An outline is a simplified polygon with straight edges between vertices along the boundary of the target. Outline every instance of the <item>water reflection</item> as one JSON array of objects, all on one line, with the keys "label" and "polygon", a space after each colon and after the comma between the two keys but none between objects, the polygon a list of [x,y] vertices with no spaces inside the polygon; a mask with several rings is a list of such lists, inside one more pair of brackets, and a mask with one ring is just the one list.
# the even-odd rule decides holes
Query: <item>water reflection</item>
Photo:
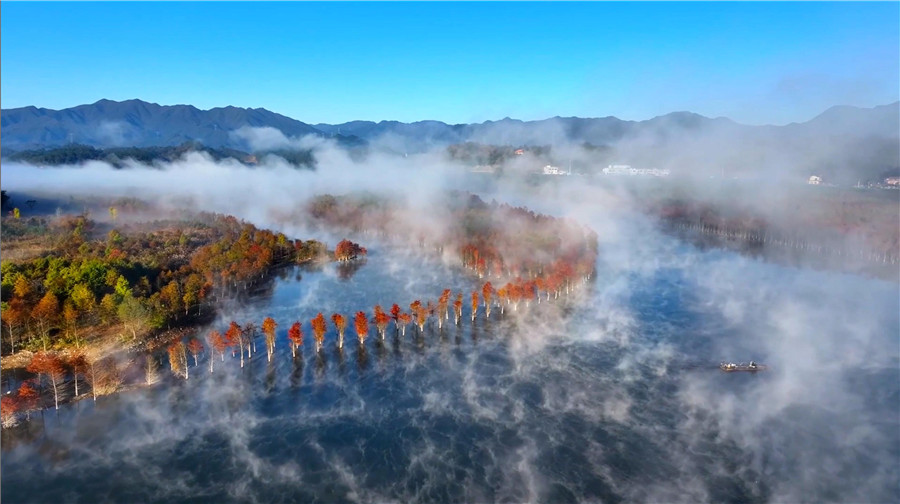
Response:
[{"label": "water reflection", "polygon": [[367,262],[367,258],[359,258],[351,261],[343,261],[337,264],[337,273],[339,278],[343,281],[349,281]]},{"label": "water reflection", "polygon": [[264,386],[264,390],[266,395],[271,395],[276,389],[276,363],[272,360],[267,360],[266,366],[266,370]]},{"label": "water reflection", "polygon": [[368,353],[365,346],[361,345],[357,346],[356,354],[357,366],[361,375],[367,368],[369,363],[369,358]]},{"label": "water reflection", "polygon": [[304,362],[302,350],[298,353],[297,357],[292,359],[292,371],[290,377],[290,384],[292,388],[296,388],[302,385],[303,377],[304,366]]},{"label": "water reflection", "polygon": [[316,377],[318,380],[324,377],[326,370],[326,360],[325,353],[321,351],[315,352]]}]

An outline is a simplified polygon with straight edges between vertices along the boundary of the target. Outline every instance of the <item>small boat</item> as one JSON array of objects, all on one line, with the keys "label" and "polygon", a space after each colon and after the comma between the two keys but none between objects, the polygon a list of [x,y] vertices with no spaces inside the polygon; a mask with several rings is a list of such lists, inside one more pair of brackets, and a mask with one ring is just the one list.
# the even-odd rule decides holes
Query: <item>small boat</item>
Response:
[{"label": "small boat", "polygon": [[763,371],[767,369],[767,366],[759,364],[751,360],[749,364],[741,363],[737,364],[729,362],[727,363],[724,362],[719,365],[720,370],[724,372],[732,372],[741,371],[752,372]]}]

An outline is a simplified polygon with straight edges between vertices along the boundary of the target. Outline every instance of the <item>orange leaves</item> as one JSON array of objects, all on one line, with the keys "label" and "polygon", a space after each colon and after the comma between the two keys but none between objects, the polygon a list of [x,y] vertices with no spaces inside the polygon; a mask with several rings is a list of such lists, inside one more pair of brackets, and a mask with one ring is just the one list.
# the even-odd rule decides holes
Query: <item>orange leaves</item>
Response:
[{"label": "orange leaves", "polygon": [[338,332],[342,335],[346,328],[347,323],[345,318],[341,314],[333,313],[331,318]]},{"label": "orange leaves", "polygon": [[32,316],[40,321],[46,321],[46,323],[51,324],[60,314],[59,302],[56,296],[49,290],[35,306],[32,311]]},{"label": "orange leaves", "polygon": [[290,328],[288,332],[288,338],[291,343],[296,347],[302,347],[303,343],[303,336],[301,323],[297,320]]},{"label": "orange leaves", "polygon": [[401,334],[405,335],[405,330],[408,325],[412,322],[412,318],[409,314],[405,313],[399,313],[397,320],[397,322],[401,330]]},{"label": "orange leaves", "polygon": [[188,372],[186,350],[184,343],[180,340],[169,346],[168,353],[171,371],[175,376],[179,376],[188,379]]},{"label": "orange leaves", "polygon": [[276,331],[277,323],[270,317],[266,317],[263,322],[262,327],[266,341],[267,355],[267,359],[271,362],[274,354]]},{"label": "orange leaves", "polygon": [[339,349],[343,348],[344,333],[347,323],[346,319],[341,315],[337,313],[333,313],[331,318],[338,332],[338,347]]},{"label": "orange leaves", "polygon": [[490,304],[492,293],[493,295],[493,287],[491,282],[486,282],[482,288],[482,294],[485,304],[486,305]]},{"label": "orange leaves", "polygon": [[223,355],[228,346],[227,342],[220,332],[216,330],[213,330],[209,333],[208,338],[211,348],[217,353]]},{"label": "orange leaves", "polygon": [[55,354],[41,351],[35,354],[26,369],[30,372],[40,374],[47,376],[50,380],[58,383],[62,381],[65,375],[65,371],[62,360]]},{"label": "orange leaves", "polygon": [[278,324],[274,320],[274,319],[270,317],[266,317],[263,322],[262,327],[263,332],[267,334],[271,333],[274,334]]},{"label": "orange leaves", "polygon": [[32,409],[38,406],[39,398],[39,392],[33,387],[29,381],[26,381],[21,384],[18,391],[18,397],[21,402],[22,406],[25,410]]},{"label": "orange leaves", "polygon": [[242,346],[242,342],[243,332],[239,324],[232,320],[224,336],[227,346]]},{"label": "orange leaves", "polygon": [[366,248],[362,247],[358,244],[346,239],[345,239],[337,244],[334,254],[336,260],[341,261],[348,261],[357,258],[358,256],[367,254]]},{"label": "orange leaves", "polygon": [[439,298],[438,303],[438,313],[439,327],[443,320],[447,318],[448,310],[449,300],[451,293],[451,289],[445,289]]},{"label": "orange leaves", "polygon": [[425,323],[426,323],[429,312],[428,308],[422,306],[420,302],[416,300],[411,306],[413,312],[412,315],[414,316],[416,325],[419,327],[420,334],[424,329]]},{"label": "orange leaves", "polygon": [[288,339],[290,343],[293,357],[296,357],[296,349],[303,346],[303,336],[301,324],[298,320],[291,325],[288,331]]},{"label": "orange leaves", "polygon": [[311,324],[313,329],[315,341],[316,341],[317,349],[321,349],[327,329],[326,321],[321,311],[316,317],[311,320]]},{"label": "orange leaves", "polygon": [[21,409],[21,402],[19,401],[17,396],[5,395],[0,399],[0,420],[4,427],[14,426],[17,422],[16,415]]},{"label": "orange leaves", "polygon": [[365,313],[362,310],[356,313],[354,320],[355,329],[360,343],[364,343],[365,340],[368,335],[368,320]]},{"label": "orange leaves", "polygon": [[197,338],[192,338],[188,345],[188,349],[193,356],[198,356],[204,349],[203,345]]},{"label": "orange leaves", "polygon": [[[374,322],[376,326],[377,330],[383,340],[386,329],[388,325],[391,320],[391,316],[384,312],[380,305],[376,305],[374,309]],[[398,309],[399,312],[399,306]]]}]

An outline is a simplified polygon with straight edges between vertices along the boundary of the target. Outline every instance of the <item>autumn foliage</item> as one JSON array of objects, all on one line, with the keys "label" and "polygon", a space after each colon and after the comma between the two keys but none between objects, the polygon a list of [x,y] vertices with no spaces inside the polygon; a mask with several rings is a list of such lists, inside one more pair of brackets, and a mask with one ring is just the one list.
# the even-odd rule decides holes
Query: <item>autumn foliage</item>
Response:
[{"label": "autumn foliage", "polygon": [[289,340],[292,352],[292,357],[296,357],[296,349],[302,347],[303,343],[303,336],[301,324],[299,321],[293,323],[288,332],[288,340]]},{"label": "autumn foliage", "polygon": [[356,313],[354,320],[354,325],[358,338],[360,344],[363,345],[368,335],[368,320],[364,311],[360,311]]},{"label": "autumn foliage", "polygon": [[341,348],[343,347],[344,334],[347,324],[346,320],[341,314],[335,313],[331,315],[332,320],[338,333],[338,347]]},{"label": "autumn foliage", "polygon": [[49,382],[52,387],[54,398],[54,405],[57,410],[59,406],[59,388],[65,377],[65,370],[62,359],[58,355],[48,352],[38,352],[33,357],[26,369],[30,372],[35,373]]},{"label": "autumn foliage", "polygon": [[367,251],[365,247],[362,247],[358,244],[346,239],[344,239],[336,245],[334,253],[335,259],[339,261],[349,261],[355,259],[361,255],[366,255]]},{"label": "autumn foliage", "polygon": [[317,351],[322,349],[327,329],[326,321],[322,313],[320,312],[311,321]]},{"label": "autumn foliage", "polygon": [[262,330],[265,336],[266,342],[268,360],[271,361],[274,354],[277,324],[274,319],[270,317],[266,317],[262,324]]},{"label": "autumn foliage", "polygon": [[374,322],[379,335],[381,339],[384,339],[387,327],[391,320],[391,316],[384,312],[380,305],[376,305],[374,309]]}]

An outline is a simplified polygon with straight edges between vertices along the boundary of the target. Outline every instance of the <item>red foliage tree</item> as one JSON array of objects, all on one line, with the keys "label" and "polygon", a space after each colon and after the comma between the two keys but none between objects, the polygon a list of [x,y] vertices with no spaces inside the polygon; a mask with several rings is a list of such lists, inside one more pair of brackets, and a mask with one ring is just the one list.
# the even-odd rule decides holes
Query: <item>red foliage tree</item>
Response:
[{"label": "red foliage tree", "polygon": [[331,318],[335,326],[338,333],[338,348],[343,348],[344,332],[346,328],[347,322],[345,318],[341,314],[333,313]]},{"label": "red foliage tree", "polygon": [[347,261],[358,258],[358,256],[367,254],[366,248],[362,247],[358,244],[346,239],[345,239],[337,244],[334,254],[337,261]]},{"label": "red foliage tree", "polygon": [[49,335],[50,329],[56,325],[59,315],[59,303],[57,298],[52,292],[48,291],[35,306],[32,311],[32,316],[37,323],[45,353],[49,342]]},{"label": "red foliage tree", "polygon": [[32,385],[30,381],[25,381],[20,386],[18,390],[18,396],[20,403],[21,409],[26,412],[36,408],[39,406],[39,393]]},{"label": "red foliage tree", "polygon": [[[224,355],[227,345],[225,339],[220,332],[216,330],[212,330],[208,336],[210,347],[221,356],[222,361],[224,362]],[[211,355],[210,360],[210,372],[213,373],[214,361]]]},{"label": "red foliage tree", "polygon": [[438,311],[437,316],[439,329],[442,329],[443,321],[448,318],[449,314],[448,313],[449,300],[451,293],[451,289],[444,289],[438,301]]},{"label": "red foliage tree", "polygon": [[416,301],[414,304],[413,317],[414,315],[415,322],[419,330],[419,335],[423,334],[425,325],[429,314],[429,310],[426,307],[422,306],[420,302]]},{"label": "red foliage tree", "polygon": [[358,338],[360,345],[363,345],[368,335],[368,320],[365,313],[361,311],[356,313],[354,321],[355,328]]},{"label": "red foliage tree", "polygon": [[505,310],[505,306],[509,304],[509,292],[507,286],[504,286],[497,290],[497,293],[501,310],[501,314],[503,314]]},{"label": "red foliage tree", "polygon": [[482,295],[484,302],[486,317],[490,318],[491,306],[491,299],[494,291],[491,282],[486,282],[482,288]]},{"label": "red foliage tree", "polygon": [[462,293],[458,293],[456,298],[453,303],[455,319],[455,324],[459,325],[461,319],[462,311],[462,303],[463,305],[462,299],[463,295]]},{"label": "red foliage tree", "polygon": [[180,376],[187,380],[189,378],[185,344],[179,340],[168,347],[168,353],[171,371],[176,376]]},{"label": "red foliage tree", "polygon": [[379,337],[383,340],[385,337],[385,332],[391,318],[388,314],[384,312],[380,305],[376,305],[374,308],[374,321]]},{"label": "red foliage tree", "polygon": [[17,298],[13,298],[4,308],[0,314],[3,322],[7,327],[10,340],[12,354],[15,353],[16,346],[15,343],[15,337],[16,329],[25,324],[27,320],[28,314],[26,310],[24,300]]},{"label": "red foliage tree", "polygon": [[196,338],[192,338],[188,345],[188,349],[192,355],[195,362],[195,367],[198,366],[198,362],[199,354],[204,350],[203,344]]},{"label": "red foliage tree", "polygon": [[61,360],[57,355],[43,351],[35,354],[26,369],[30,372],[35,373],[46,378],[52,386],[55,404],[55,408],[58,409],[58,405],[59,387],[63,382],[65,375],[65,369]]},{"label": "red foliage tree", "polygon": [[244,366],[244,354],[243,352],[245,340],[244,332],[240,325],[234,321],[232,321],[229,326],[229,327],[224,336],[226,343],[229,347],[237,346],[240,354],[240,365],[242,369]]},{"label": "red foliage tree", "polygon": [[291,347],[292,353],[292,357],[296,357],[296,350],[298,347],[302,347],[303,341],[303,336],[301,324],[299,321],[293,323],[288,332],[288,337]]},{"label": "red foliage tree", "polygon": [[405,336],[405,331],[407,326],[412,322],[412,318],[409,314],[405,313],[399,313],[397,323],[401,331],[401,335]]},{"label": "red foliage tree", "polygon": [[21,404],[17,396],[9,395],[4,395],[0,400],[0,424],[5,428],[15,426],[18,421],[17,415],[21,409]]},{"label": "red foliage tree", "polygon": [[268,361],[271,362],[274,353],[277,323],[270,317],[266,317],[263,322],[262,327],[266,340]]},{"label": "red foliage tree", "polygon": [[324,342],[325,334],[327,330],[326,320],[320,311],[311,321],[312,328],[314,333],[314,337],[316,344],[316,350],[321,352]]}]

